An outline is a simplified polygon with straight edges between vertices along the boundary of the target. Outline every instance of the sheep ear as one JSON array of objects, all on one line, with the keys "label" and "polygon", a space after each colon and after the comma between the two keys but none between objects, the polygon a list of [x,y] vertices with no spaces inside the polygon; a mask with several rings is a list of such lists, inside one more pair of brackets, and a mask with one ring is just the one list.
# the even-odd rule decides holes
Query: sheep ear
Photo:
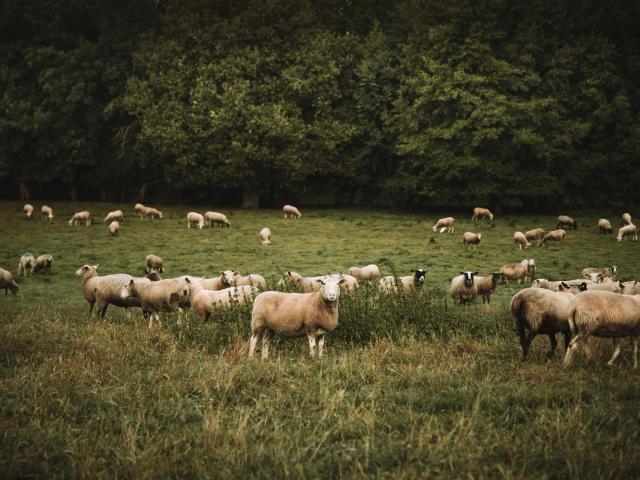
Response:
[{"label": "sheep ear", "polygon": [[460,275],[465,275],[466,272],[462,272],[461,270]]},{"label": "sheep ear", "polygon": [[186,283],[191,283],[190,279],[187,277],[185,279]]},{"label": "sheep ear", "polygon": [[233,274],[235,276],[239,276],[242,274],[238,271],[234,271]]},{"label": "sheep ear", "polygon": [[99,264],[97,264],[92,267],[97,270],[99,266]]},{"label": "sheep ear", "polygon": [[561,286],[565,289],[569,289],[570,288],[569,285],[564,282],[561,282]]},{"label": "sheep ear", "polygon": [[134,285],[134,279],[131,279],[129,283],[129,287],[130,286]]},{"label": "sheep ear", "polygon": [[341,277],[338,282],[340,284],[342,284],[347,283],[347,279],[343,277]]},{"label": "sheep ear", "polygon": [[325,285],[325,282],[321,279],[316,279],[316,282],[320,283],[321,285]]},{"label": "sheep ear", "polygon": [[222,276],[226,275],[224,273],[224,271],[220,271],[220,275]]}]

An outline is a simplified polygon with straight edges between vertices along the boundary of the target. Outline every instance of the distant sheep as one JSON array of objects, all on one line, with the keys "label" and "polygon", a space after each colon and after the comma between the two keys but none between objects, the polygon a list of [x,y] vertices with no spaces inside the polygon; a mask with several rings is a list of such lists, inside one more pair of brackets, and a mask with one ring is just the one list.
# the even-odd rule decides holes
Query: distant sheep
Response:
[{"label": "distant sheep", "polygon": [[432,230],[435,232],[439,230],[441,234],[446,231],[448,233],[453,233],[454,231],[455,218],[453,217],[440,218],[432,227]]},{"label": "distant sheep", "polygon": [[262,246],[264,247],[270,244],[271,244],[271,230],[267,227],[265,227],[261,229],[259,233],[261,241]]},{"label": "distant sheep", "polygon": [[36,263],[36,257],[31,253],[27,252],[20,257],[17,273],[19,275],[21,274],[26,277],[30,275],[35,267]]},{"label": "distant sheep", "polygon": [[500,273],[502,277],[508,284],[510,280],[517,280],[519,285],[521,280],[525,281],[532,280],[535,275],[536,264],[534,259],[523,259],[520,263],[506,264],[500,268]]},{"label": "distant sheep", "polygon": [[109,223],[115,220],[118,221],[123,221],[123,215],[124,215],[122,210],[115,210],[117,211],[112,211],[108,213],[105,217],[103,221],[105,223]]},{"label": "distant sheep", "polygon": [[195,212],[189,212],[186,217],[187,219],[187,225],[188,229],[190,229],[192,225],[196,226],[197,228],[202,229],[204,228],[204,217],[202,214]]},{"label": "distant sheep", "polygon": [[631,224],[630,224],[620,228],[617,237],[617,241],[621,241],[627,237],[631,238],[635,241],[637,241],[637,230],[635,225]]},{"label": "distant sheep", "polygon": [[41,207],[41,211],[42,217],[47,219],[50,221],[52,221],[54,217],[53,209],[49,206],[48,205],[44,205]]},{"label": "distant sheep", "polygon": [[347,271],[348,274],[363,282],[371,282],[376,280],[381,277],[380,271],[377,265],[373,264],[370,264],[363,267],[354,266],[350,267]]},{"label": "distant sheep", "polygon": [[473,213],[472,220],[476,220],[480,219],[483,220],[488,220],[493,221],[494,217],[493,213],[488,209],[480,207],[476,207],[475,209],[474,207]]},{"label": "distant sheep", "polygon": [[572,228],[577,230],[577,223],[572,217],[565,215],[561,215],[557,217],[556,229],[568,228]]},{"label": "distant sheep", "polygon": [[24,214],[27,219],[31,219],[33,215],[34,209],[33,205],[27,203],[27,204],[24,205],[23,210]]},{"label": "distant sheep", "polygon": [[42,270],[46,274],[50,274],[51,270],[54,260],[52,254],[43,254],[36,258],[35,266],[33,268],[33,272],[36,273]]},{"label": "distant sheep", "polygon": [[289,205],[284,205],[282,209],[284,214],[284,218],[299,218],[301,217],[301,213],[295,206]]},{"label": "distant sheep", "polygon": [[599,233],[602,234],[611,234],[613,233],[613,229],[609,220],[602,218],[598,220],[598,224]]},{"label": "distant sheep", "polygon": [[18,291],[19,287],[13,278],[12,274],[8,271],[4,269],[0,268],[0,289],[4,289],[6,295],[10,289],[14,296]]},{"label": "distant sheep", "polygon": [[[420,290],[424,284],[427,271],[423,269],[419,268],[415,270],[411,270],[412,274],[413,275],[397,277],[405,293],[409,293]],[[397,287],[396,278],[393,276],[385,276],[379,280],[379,291],[384,293],[397,292]]]},{"label": "distant sheep", "polygon": [[546,234],[543,240],[543,245],[546,245],[547,242],[552,241],[564,241],[566,237],[567,234],[565,230],[561,229],[557,229],[550,232]]},{"label": "distant sheep", "polygon": [[142,203],[136,203],[134,207],[134,212],[142,218],[143,218],[143,214],[145,207]]},{"label": "distant sheep", "polygon": [[321,284],[316,281],[325,277],[323,276],[317,276],[305,277],[297,272],[291,271],[286,271],[283,277],[278,283],[279,286],[291,285],[307,293],[317,291],[320,289]]},{"label": "distant sheep", "polygon": [[475,277],[479,272],[472,272],[469,271],[465,272],[460,272],[460,274],[452,279],[450,289],[451,296],[454,300],[458,300],[461,304],[469,303],[475,299],[478,294],[478,290]]},{"label": "distant sheep", "polygon": [[480,242],[481,240],[481,233],[465,232],[463,235],[463,245],[471,246],[475,249]]},{"label": "distant sheep", "polygon": [[607,291],[613,293],[617,293],[621,294],[624,290],[624,284],[621,282],[606,282],[604,283],[592,283],[586,286],[588,290]]},{"label": "distant sheep", "polygon": [[266,281],[263,276],[256,274],[250,274],[246,276],[242,276],[238,271],[227,270],[221,273],[221,277],[226,288],[234,286],[253,286],[262,289],[266,289]]},{"label": "distant sheep", "polygon": [[89,211],[81,211],[75,213],[71,218],[68,223],[71,226],[77,226],[84,222],[87,226],[91,226],[91,215]]},{"label": "distant sheep", "polygon": [[632,218],[630,213],[626,212],[622,215],[622,226],[627,225],[632,225]]},{"label": "distant sheep", "polygon": [[204,214],[205,221],[210,222],[211,227],[217,226],[224,227],[230,227],[230,223],[226,215],[218,212],[208,211]]},{"label": "distant sheep", "polygon": [[154,219],[156,218],[161,219],[163,218],[163,213],[155,208],[143,206],[140,210],[140,215],[142,219],[149,217],[153,220]]},{"label": "distant sheep", "polygon": [[483,303],[490,303],[491,296],[496,290],[498,281],[501,277],[500,273],[495,272],[487,276],[483,276],[475,275],[474,277],[477,289],[477,294],[482,296]]},{"label": "distant sheep", "polygon": [[119,222],[114,220],[109,224],[108,229],[112,237],[113,236],[117,236],[119,232],[120,226]]},{"label": "distant sheep", "polygon": [[525,232],[525,236],[527,240],[532,242],[534,241],[538,242],[536,244],[538,247],[543,244],[544,236],[545,236],[545,232],[544,230],[540,228],[536,228]]},{"label": "distant sheep", "polygon": [[527,249],[531,244],[527,239],[527,238],[524,233],[520,232],[521,231],[516,231],[514,234],[514,243],[518,244],[519,245],[519,249]]}]

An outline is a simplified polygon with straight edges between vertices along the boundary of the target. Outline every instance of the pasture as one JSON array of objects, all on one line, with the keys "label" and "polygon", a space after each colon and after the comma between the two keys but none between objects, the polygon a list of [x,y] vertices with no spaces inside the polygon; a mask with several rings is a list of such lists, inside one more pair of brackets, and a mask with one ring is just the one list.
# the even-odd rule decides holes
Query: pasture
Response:
[{"label": "pasture", "polygon": [[[569,230],[566,243],[519,251],[512,241],[514,230],[555,227],[555,216],[497,215],[493,223],[471,221],[471,212],[457,215],[454,235],[432,233],[431,226],[440,215],[367,210],[303,210],[301,220],[284,220],[280,210],[219,210],[228,214],[232,228],[186,229],[185,213],[205,207],[160,207],[166,218],[152,221],[133,218],[132,205],[49,202],[56,214],[52,224],[38,218],[41,202],[36,202],[36,219],[24,220],[21,202],[3,202],[0,206],[0,266],[13,272],[20,286],[19,294],[0,297],[1,476],[6,477],[137,477],[269,478],[438,477],[512,478],[630,478],[640,472],[640,374],[630,369],[628,341],[615,367],[603,365],[612,348],[609,340],[593,340],[594,358],[588,363],[581,356],[571,369],[562,368],[563,347],[552,361],[546,362],[547,337],[536,337],[528,361],[524,362],[508,308],[510,298],[521,286],[500,284],[489,305],[457,306],[448,295],[449,279],[462,270],[497,271],[502,264],[534,257],[540,278],[577,279],[583,267],[618,264],[620,280],[640,279],[640,243],[597,234],[596,220],[604,215],[617,227],[621,212],[592,212],[577,216],[579,230]],[[157,253],[165,260],[165,278],[186,274],[209,277],[229,268],[264,275],[273,286],[286,269],[310,275],[345,271],[350,266],[377,262],[384,274],[405,275],[417,266],[428,270],[424,291],[419,295],[378,298],[372,289],[362,288],[355,298],[341,297],[339,328],[328,335],[324,359],[309,359],[306,339],[273,339],[269,361],[247,360],[250,306],[219,313],[216,321],[201,325],[190,314],[180,326],[172,316],[150,330],[139,312],[128,320],[121,309],[110,307],[104,320],[89,317],[76,271],[83,263],[99,264],[99,274],[125,272],[142,276],[146,254]],[[55,259],[52,275],[17,278],[15,272],[21,253],[51,253]],[[126,211],[119,238],[111,238],[101,218],[116,207]],[[98,224],[70,228],[67,221],[75,210],[90,209]],[[462,234],[466,230],[483,233],[476,252],[462,246]],[[262,249],[258,233],[265,226],[273,230],[272,246]]]}]

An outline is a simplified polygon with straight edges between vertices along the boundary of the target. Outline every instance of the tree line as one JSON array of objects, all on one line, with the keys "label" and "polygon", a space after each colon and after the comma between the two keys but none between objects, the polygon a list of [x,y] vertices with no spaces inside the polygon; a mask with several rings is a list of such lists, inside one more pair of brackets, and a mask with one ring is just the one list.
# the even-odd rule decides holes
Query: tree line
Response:
[{"label": "tree line", "polygon": [[338,205],[455,206],[482,204],[495,208],[532,209],[629,205],[640,200],[640,86],[640,3],[627,1],[511,0],[259,0],[152,0],[103,2],[95,0],[8,0],[0,5],[0,182],[5,197],[212,202],[264,207],[286,201],[312,202],[319,197]]}]

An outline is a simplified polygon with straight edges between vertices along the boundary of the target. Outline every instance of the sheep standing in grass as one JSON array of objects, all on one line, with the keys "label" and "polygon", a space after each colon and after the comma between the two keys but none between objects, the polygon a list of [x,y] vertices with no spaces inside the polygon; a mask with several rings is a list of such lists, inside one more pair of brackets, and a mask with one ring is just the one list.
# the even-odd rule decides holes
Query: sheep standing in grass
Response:
[{"label": "sheep standing in grass", "polygon": [[54,217],[53,210],[50,206],[46,205],[41,206],[41,211],[42,217],[47,219],[50,221],[52,221]]},{"label": "sheep standing in grass", "polygon": [[149,254],[145,260],[145,270],[147,274],[153,273],[154,272],[160,274],[164,273],[163,264],[163,259],[157,255]]},{"label": "sheep standing in grass", "polygon": [[196,226],[197,228],[202,229],[204,228],[204,217],[202,214],[195,212],[189,212],[186,217],[187,219],[187,225],[188,229],[190,229],[192,225]]},{"label": "sheep standing in grass", "polygon": [[525,232],[525,236],[527,240],[532,242],[534,241],[538,242],[536,244],[538,247],[543,244],[543,240],[545,235],[545,231],[544,230],[540,228],[536,228]]},{"label": "sheep standing in grass", "polygon": [[493,213],[488,209],[480,207],[476,207],[475,209],[474,207],[472,219],[474,221],[479,219],[493,221],[494,217]]},{"label": "sheep standing in grass", "polygon": [[318,292],[306,293],[264,292],[255,298],[252,311],[251,328],[252,332],[249,349],[249,358],[253,357],[257,346],[258,339],[262,336],[262,359],[268,358],[269,343],[274,334],[292,337],[307,335],[311,356],[315,357],[317,344],[318,357],[322,357],[326,333],[334,330],[338,323],[338,304],[340,293],[340,285],[345,280],[339,276],[332,276],[316,280],[320,285]]},{"label": "sheep standing in grass", "polygon": [[136,203],[134,207],[134,212],[138,215],[139,215],[142,220],[143,218],[143,214],[144,210],[146,207],[141,203]]},{"label": "sheep standing in grass", "polygon": [[535,275],[536,264],[534,259],[523,259],[520,263],[506,264],[500,268],[500,273],[502,277],[508,284],[510,280],[517,280],[519,285],[521,280],[525,281],[532,280]]},{"label": "sheep standing in grass", "polygon": [[265,227],[260,230],[259,234],[261,239],[261,243],[263,247],[265,247],[270,244],[271,244],[271,230],[267,227]]},{"label": "sheep standing in grass", "polygon": [[602,268],[596,267],[588,267],[583,269],[581,273],[583,277],[589,279],[593,280],[592,274],[601,274],[602,277],[600,281],[601,281],[605,278],[609,278],[614,279],[617,274],[617,265],[612,265],[607,267]]},{"label": "sheep standing in grass", "polygon": [[50,274],[51,270],[54,260],[52,254],[44,254],[37,257],[35,265],[32,272],[36,273],[43,270],[45,274]]},{"label": "sheep standing in grass", "polygon": [[620,228],[617,237],[617,241],[621,241],[627,237],[629,237],[636,241],[637,241],[637,230],[635,225],[631,224],[630,224]]},{"label": "sheep standing in grass", "polygon": [[119,222],[114,220],[109,224],[108,229],[112,237],[113,236],[117,236],[119,232],[120,226]]},{"label": "sheep standing in grass", "polygon": [[459,300],[460,304],[469,303],[475,299],[478,293],[475,277],[479,272],[460,272],[460,274],[452,279],[450,289],[450,294],[454,300]]},{"label": "sheep standing in grass", "polygon": [[481,240],[481,233],[465,232],[463,235],[463,245],[472,246],[473,246],[474,250],[476,249]]},{"label": "sheep standing in grass", "polygon": [[[407,276],[397,277],[405,293],[409,293],[420,290],[424,284],[427,271],[423,269],[419,268],[415,270],[410,271],[414,274]],[[385,276],[379,280],[379,291],[385,293],[397,292],[397,284],[395,276]]]},{"label": "sheep standing in grass", "polygon": [[145,217],[150,217],[152,220],[156,218],[162,219],[163,217],[163,213],[155,208],[143,206],[140,210],[140,214],[142,219],[147,218]]},{"label": "sheep standing in grass", "polygon": [[527,249],[531,244],[527,239],[524,233],[520,232],[521,231],[516,231],[514,234],[514,243],[515,243],[519,245],[519,249]]},{"label": "sheep standing in grass", "polygon": [[590,280],[586,279],[578,279],[559,281],[550,281],[546,279],[537,279],[532,282],[532,288],[538,288],[547,289],[553,291],[558,291],[562,283],[570,287],[577,286],[582,287],[585,291],[588,285],[594,283]]},{"label": "sheep standing in grass", "polygon": [[519,334],[523,355],[523,360],[526,359],[531,344],[536,334],[547,334],[549,339],[551,347],[546,357],[551,359],[557,347],[556,333],[563,333],[566,351],[571,339],[571,334],[568,321],[568,309],[571,301],[576,293],[583,290],[583,287],[571,286],[561,283],[559,292],[538,288],[527,288],[519,291],[512,297],[510,305],[511,314]]},{"label": "sheep standing in grass", "polygon": [[495,291],[497,287],[498,280],[501,278],[501,274],[495,272],[487,276],[480,276],[478,275],[474,276],[475,281],[477,289],[477,294],[482,296],[483,303],[490,303],[491,296]]},{"label": "sheep standing in grass", "polygon": [[632,225],[632,218],[630,213],[626,212],[622,215],[622,222],[621,226],[628,225]]},{"label": "sheep standing in grass", "polygon": [[115,220],[119,221],[123,221],[123,211],[121,210],[115,210],[117,211],[112,211],[108,213],[105,217],[103,221],[105,223],[109,223]]},{"label": "sheep standing in grass", "polygon": [[71,226],[79,226],[82,222],[86,223],[86,227],[91,225],[91,215],[89,211],[81,211],[75,213],[71,218],[68,223]]},{"label": "sheep standing in grass", "polygon": [[242,276],[240,272],[236,271],[229,270],[221,272],[221,277],[223,280],[224,288],[235,286],[253,286],[262,289],[266,289],[266,281],[263,276],[256,274],[250,274],[246,276]]},{"label": "sheep standing in grass", "polygon": [[613,229],[609,220],[602,218],[598,220],[598,224],[599,233],[602,234],[611,234],[613,233]]},{"label": "sheep standing in grass", "polygon": [[557,222],[556,227],[557,229],[568,228],[572,228],[577,231],[577,223],[572,217],[564,215],[561,215],[557,217]]},{"label": "sheep standing in grass", "polygon": [[358,281],[367,282],[371,282],[376,280],[381,277],[380,271],[377,265],[374,264],[370,264],[363,267],[353,266],[348,269],[347,272],[349,275],[355,277]]},{"label": "sheep standing in grass", "polygon": [[149,328],[151,328],[154,317],[161,327],[159,312],[180,312],[184,299],[190,299],[190,278],[178,279],[159,280],[154,282],[143,282],[131,278],[127,283],[120,285],[120,297],[125,301],[135,299],[139,302],[144,312],[149,314]]},{"label": "sheep standing in grass", "polygon": [[204,214],[205,220],[209,222],[211,227],[217,226],[224,227],[230,227],[230,223],[226,215],[218,212],[208,211]]},{"label": "sheep standing in grass", "polygon": [[568,309],[568,320],[571,331],[574,336],[569,345],[564,360],[565,367],[570,364],[573,356],[579,347],[584,347],[589,336],[613,338],[614,351],[607,365],[612,365],[620,353],[620,338],[630,336],[632,345],[632,367],[637,368],[637,359],[638,339],[640,335],[640,295],[624,295],[603,291],[588,291],[576,296],[571,302]]},{"label": "sheep standing in grass", "polygon": [[565,230],[561,229],[557,229],[550,232],[546,234],[543,240],[543,247],[547,242],[552,241],[564,241],[566,237],[567,234]]},{"label": "sheep standing in grass", "polygon": [[32,253],[27,252],[20,257],[17,273],[19,275],[21,274],[26,277],[30,275],[34,269],[36,264],[36,259]]},{"label": "sheep standing in grass", "polygon": [[234,304],[243,305],[251,301],[259,293],[255,287],[249,286],[232,287],[216,291],[206,290],[192,281],[192,308],[197,319],[204,323],[210,319],[213,312],[214,307],[228,308]]},{"label": "sheep standing in grass", "polygon": [[455,221],[454,217],[447,217],[439,219],[432,227],[432,230],[435,232],[439,230],[441,234],[446,231],[448,233],[454,233],[454,227]]},{"label": "sheep standing in grass", "polygon": [[23,210],[24,214],[27,219],[31,219],[33,215],[34,209],[33,205],[27,203],[27,204],[24,205]]},{"label": "sheep standing in grass", "polygon": [[282,209],[284,214],[284,218],[299,218],[301,217],[301,213],[295,206],[289,205],[284,205]]},{"label": "sheep standing in grass", "polygon": [[14,280],[12,274],[8,271],[4,269],[0,268],[0,289],[4,289],[6,295],[10,289],[13,295],[15,295],[19,289],[18,285]]},{"label": "sheep standing in grass", "polygon": [[305,277],[297,272],[291,271],[286,271],[282,279],[278,282],[278,286],[290,285],[299,289],[307,293],[313,292],[319,290],[321,285],[316,281],[325,277],[323,276],[317,276]]}]

